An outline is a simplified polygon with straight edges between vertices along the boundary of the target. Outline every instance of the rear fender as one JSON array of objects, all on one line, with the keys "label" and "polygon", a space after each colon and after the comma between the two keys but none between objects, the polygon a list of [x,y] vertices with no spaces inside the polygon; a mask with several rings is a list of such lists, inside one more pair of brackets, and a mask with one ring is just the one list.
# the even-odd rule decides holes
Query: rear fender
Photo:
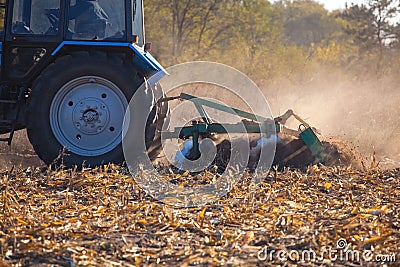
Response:
[{"label": "rear fender", "polygon": [[157,60],[153,58],[149,52],[144,52],[143,48],[131,43],[115,42],[73,41],[63,41],[52,53],[53,57],[57,56],[60,52],[70,47],[82,47],[82,49],[87,50],[91,47],[92,48],[103,48],[101,49],[109,48],[114,50],[117,49],[127,50],[128,48],[134,54],[133,59],[133,63],[138,72],[148,79],[147,80],[152,87],[154,85],[166,75],[168,75],[167,71],[159,64]]}]

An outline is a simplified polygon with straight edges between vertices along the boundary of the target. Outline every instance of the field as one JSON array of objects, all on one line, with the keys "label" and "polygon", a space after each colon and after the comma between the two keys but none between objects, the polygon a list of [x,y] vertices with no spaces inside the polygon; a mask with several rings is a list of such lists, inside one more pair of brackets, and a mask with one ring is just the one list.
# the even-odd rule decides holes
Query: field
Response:
[{"label": "field", "polygon": [[[369,0],[359,6],[349,2],[343,10],[329,11],[315,0],[269,1],[239,1],[145,0],[146,17],[141,12],[143,2],[126,2],[127,16],[123,20],[123,9],[116,10],[115,2],[100,0],[105,9],[98,26],[107,25],[107,39],[96,33],[88,40],[79,34],[78,17],[70,24],[73,6],[63,1],[55,17],[49,16],[51,27],[46,33],[33,27],[36,22],[47,22],[41,11],[45,2],[34,1],[31,9],[26,6],[30,1],[0,1],[0,18],[13,25],[0,25],[4,43],[1,94],[3,100],[17,99],[25,105],[14,114],[22,121],[11,125],[42,125],[37,136],[42,137],[40,130],[52,128],[57,140],[66,132],[79,146],[86,142],[103,153],[107,148],[101,148],[102,139],[87,142],[91,137],[103,132],[117,144],[114,112],[135,89],[134,84],[146,77],[145,98],[152,96],[150,83],[161,77],[161,71],[153,76],[157,64],[145,65],[149,55],[141,56],[135,46],[150,41],[155,44],[150,53],[171,73],[159,81],[167,97],[177,96],[179,91],[203,97],[267,118],[271,114],[279,116],[291,109],[303,119],[288,120],[292,133],[308,124],[322,131],[319,136],[332,158],[321,165],[298,138],[270,135],[262,141],[279,140],[275,157],[281,160],[266,172],[254,171],[261,150],[254,138],[244,149],[254,153],[247,158],[241,149],[235,156],[254,160],[233,187],[219,175],[233,146],[229,141],[220,143],[216,151],[223,152],[201,172],[178,171],[167,162],[167,150],[156,166],[163,182],[183,191],[216,182],[229,186],[229,192],[211,203],[195,207],[173,207],[170,191],[168,202],[149,194],[125,166],[107,165],[95,168],[64,169],[60,166],[46,167],[35,153],[24,131],[16,133],[12,146],[0,143],[0,266],[66,266],[338,266],[400,266],[400,93],[399,86],[400,42],[400,0]],[[176,126],[188,125],[211,114],[213,122],[232,123],[239,118],[218,111],[213,114],[181,105],[175,112]],[[153,182],[154,174],[141,169],[140,178]],[[61,127],[65,121],[89,138]],[[2,114],[8,108],[14,101],[2,101]],[[90,95],[99,92],[109,86],[99,100]],[[193,198],[203,199],[211,194],[191,194]],[[63,80],[72,80],[56,93]],[[52,95],[50,118],[46,109]],[[236,165],[227,171],[234,178]],[[160,196],[164,188],[152,186]],[[45,150],[46,139],[37,143]],[[143,34],[142,24],[146,24],[146,41]],[[165,86],[168,77],[173,88]],[[57,44],[62,39],[75,41]],[[39,101],[39,93],[48,101]],[[111,23],[114,16],[118,18],[118,23]],[[45,128],[48,117],[52,123]],[[93,155],[91,150],[81,155]]]},{"label": "field", "polygon": [[[223,265],[238,266],[273,266],[285,264],[291,266],[382,266],[381,260],[385,260],[386,264],[400,265],[400,182],[400,169],[380,170],[374,158],[364,161],[362,168],[313,166],[304,171],[291,170],[275,171],[258,175],[265,179],[260,185],[251,184],[250,174],[246,175],[228,195],[217,202],[201,208],[175,208],[156,201],[142,191],[125,169],[115,166],[105,166],[101,168],[81,171],[71,170],[50,171],[37,164],[33,156],[19,168],[12,169],[10,164],[1,172],[0,207],[0,262],[2,266],[215,266]],[[170,174],[167,179],[200,180],[200,176]],[[23,134],[17,139],[24,140]],[[27,168],[26,164],[37,167]]]},{"label": "field", "polygon": [[[265,181],[257,185],[251,183],[253,174],[247,173],[228,195],[218,201],[199,208],[176,208],[166,205],[146,194],[137,184],[126,169],[118,166],[104,166],[98,169],[72,170],[48,170],[35,154],[27,139],[24,131],[17,133],[11,149],[2,143],[0,158],[0,266],[239,266],[396,266],[400,264],[400,176],[398,123],[396,119],[398,93],[387,94],[378,100],[374,85],[363,87],[363,92],[340,84],[333,88],[336,97],[326,100],[319,93],[322,81],[299,89],[278,85],[273,95],[266,88],[263,93],[270,96],[272,108],[276,114],[292,107],[329,135],[321,138],[340,149],[341,167],[320,165],[312,166],[303,165],[301,169],[273,169],[267,173],[256,174]],[[164,178],[175,183],[197,184],[219,177],[211,172],[192,175],[186,173],[174,174],[168,171]],[[233,97],[225,94],[228,104],[240,105]],[[363,105],[367,101],[371,112],[365,112]],[[215,94],[219,90],[206,90]],[[339,106],[347,99],[349,103]],[[217,98],[214,94],[206,97]],[[197,90],[196,95],[205,90]],[[351,106],[351,113],[346,109]]]}]

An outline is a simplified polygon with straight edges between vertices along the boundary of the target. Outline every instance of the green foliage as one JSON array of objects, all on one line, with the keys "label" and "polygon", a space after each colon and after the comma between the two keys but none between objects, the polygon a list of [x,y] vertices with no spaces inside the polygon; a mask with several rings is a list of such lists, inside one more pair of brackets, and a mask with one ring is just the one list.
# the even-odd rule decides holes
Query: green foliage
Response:
[{"label": "green foliage", "polygon": [[[352,5],[339,15],[343,20],[343,31],[347,34],[359,51],[357,56],[359,63],[358,68],[366,66],[366,62],[369,62],[368,67],[376,74],[380,76],[387,72],[388,60],[388,56],[393,54],[393,47],[397,42],[397,35],[396,30],[398,26],[394,22],[394,18],[399,15],[399,0],[369,0],[367,5]],[[367,68],[361,71],[368,71]]]},{"label": "green foliage", "polygon": [[309,46],[313,43],[329,42],[333,34],[338,31],[338,25],[335,20],[322,5],[313,1],[281,1],[276,6],[277,9],[282,9],[279,21],[284,27],[286,39],[286,43],[290,45],[305,46]]},{"label": "green foliage", "polygon": [[345,10],[337,10],[330,12],[317,2],[310,0],[289,1],[285,0],[272,3],[266,0],[214,0],[210,1],[182,0],[165,1],[161,0],[149,0],[145,2],[147,38],[155,44],[153,52],[165,66],[192,60],[209,60],[228,64],[241,70],[260,83],[283,79],[289,80],[306,81],[313,78],[321,69],[321,67],[339,69],[344,67],[353,70],[347,74],[359,77],[368,73],[372,75],[392,72],[397,64],[393,55],[398,53],[400,28],[393,19],[398,13],[399,0],[369,0],[367,4],[347,6]]},{"label": "green foliage", "polygon": [[156,48],[156,53],[160,56],[161,60],[170,64],[176,63],[182,61],[203,58],[215,49],[219,50],[220,46],[230,42],[234,37],[230,34],[234,24],[235,13],[233,9],[235,5],[230,3],[230,1],[220,0],[205,1],[183,0],[166,1],[160,0],[154,0],[146,2],[146,13],[151,15],[151,19],[146,19],[146,26],[148,30],[148,37],[163,45]]}]

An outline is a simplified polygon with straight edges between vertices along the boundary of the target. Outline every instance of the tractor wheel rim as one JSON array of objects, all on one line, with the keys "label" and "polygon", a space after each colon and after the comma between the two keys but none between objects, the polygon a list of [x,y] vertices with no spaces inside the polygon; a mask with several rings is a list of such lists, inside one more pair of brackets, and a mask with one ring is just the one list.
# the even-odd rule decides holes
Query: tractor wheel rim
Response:
[{"label": "tractor wheel rim", "polygon": [[125,111],[128,105],[127,99],[118,86],[106,79],[94,76],[87,76],[74,79],[63,86],[56,94],[52,102],[50,109],[50,124],[52,131],[59,143],[65,147],[71,152],[81,156],[100,156],[111,151],[119,145],[122,139],[122,128]]}]

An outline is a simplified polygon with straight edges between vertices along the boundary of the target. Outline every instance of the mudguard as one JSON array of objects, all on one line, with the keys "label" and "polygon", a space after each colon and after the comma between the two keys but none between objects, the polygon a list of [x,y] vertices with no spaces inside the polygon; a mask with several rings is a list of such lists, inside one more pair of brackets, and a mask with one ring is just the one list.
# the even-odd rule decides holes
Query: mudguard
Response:
[{"label": "mudguard", "polygon": [[55,56],[65,47],[75,46],[86,47],[99,47],[106,48],[104,47],[117,48],[127,48],[132,50],[134,54],[133,61],[134,66],[138,69],[138,71],[144,75],[147,79],[150,85],[152,86],[160,80],[166,75],[168,75],[167,71],[161,66],[157,60],[153,58],[149,52],[145,52],[142,47],[136,45],[131,43],[112,42],[108,42],[76,41],[64,41],[52,52],[51,56]]}]

